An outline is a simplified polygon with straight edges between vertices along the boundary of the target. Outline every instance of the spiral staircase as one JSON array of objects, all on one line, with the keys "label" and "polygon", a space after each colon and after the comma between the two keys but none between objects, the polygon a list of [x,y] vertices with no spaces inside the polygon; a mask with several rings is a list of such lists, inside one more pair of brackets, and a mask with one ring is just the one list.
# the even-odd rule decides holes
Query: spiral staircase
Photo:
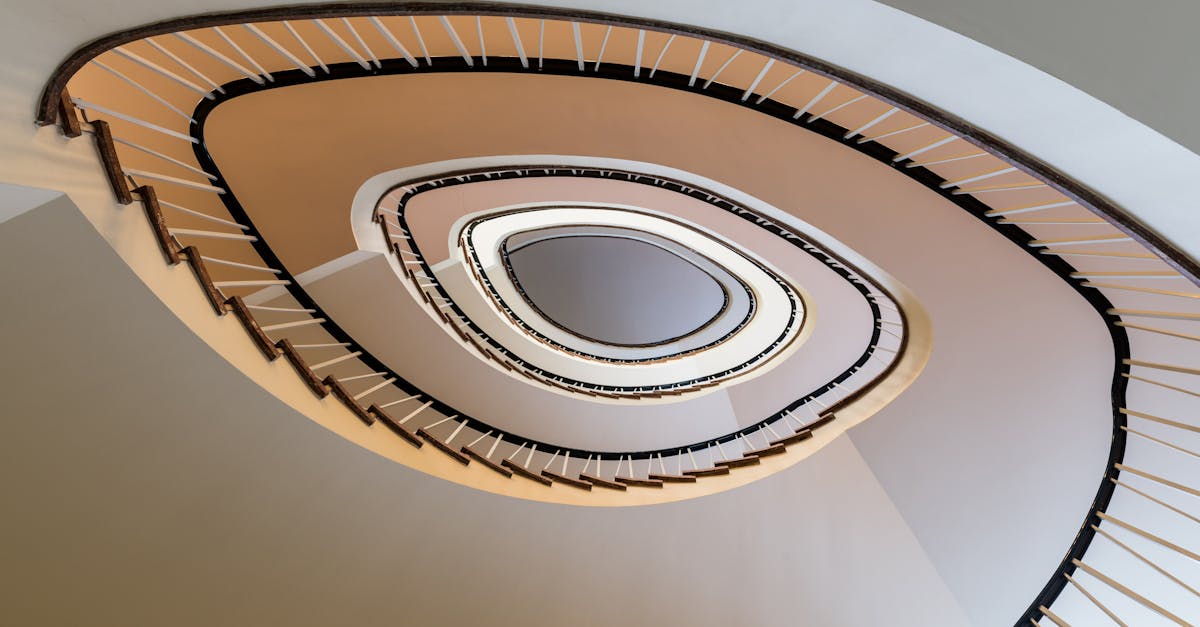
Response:
[{"label": "spiral staircase", "polygon": [[873,76],[761,39],[677,20],[533,6],[360,4],[244,10],[151,22],[85,44],[41,80],[33,147],[4,189],[14,208],[0,227],[9,309],[10,476],[19,477],[10,590],[24,624],[70,624],[90,615],[103,624],[233,623],[604,624],[1193,624],[1200,620],[1196,397],[1197,267],[1187,233],[1165,233],[1095,178],[1077,178],[1032,150]]}]

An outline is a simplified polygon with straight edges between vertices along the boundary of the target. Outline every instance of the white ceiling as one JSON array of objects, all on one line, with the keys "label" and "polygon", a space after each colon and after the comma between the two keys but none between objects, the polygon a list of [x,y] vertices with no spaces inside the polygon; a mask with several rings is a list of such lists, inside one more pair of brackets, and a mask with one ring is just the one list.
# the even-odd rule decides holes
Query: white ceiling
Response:
[{"label": "white ceiling", "polygon": [[662,343],[691,334],[706,325],[722,311],[726,298],[721,285],[694,265],[666,250],[640,240],[581,236],[538,241],[509,254],[509,261],[514,276],[532,303],[551,320],[579,335],[612,344],[647,344]]}]

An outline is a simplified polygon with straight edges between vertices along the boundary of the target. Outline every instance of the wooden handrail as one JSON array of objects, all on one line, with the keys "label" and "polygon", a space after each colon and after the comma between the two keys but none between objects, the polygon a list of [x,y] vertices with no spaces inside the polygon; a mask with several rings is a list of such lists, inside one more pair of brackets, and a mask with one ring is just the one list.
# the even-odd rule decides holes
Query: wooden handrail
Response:
[{"label": "wooden handrail", "polygon": [[255,344],[268,360],[273,361],[279,357],[280,353],[275,345],[262,329],[240,296],[235,296],[227,299],[226,303],[235,316],[246,330]]},{"label": "wooden handrail", "polygon": [[662,473],[649,473],[649,478],[653,480],[661,481],[665,483],[694,483],[698,480],[696,476],[682,475],[677,475]]},{"label": "wooden handrail", "polygon": [[193,246],[187,246],[180,251],[192,270],[212,308],[219,315],[224,315],[227,311],[225,299],[213,282],[197,248]]},{"label": "wooden handrail", "polygon": [[376,418],[359,404],[340,382],[333,375],[329,375],[321,382],[330,390],[334,397],[344,405],[357,417],[365,424],[369,426],[375,423]]},{"label": "wooden handrail", "polygon": [[769,446],[745,451],[744,455],[748,457],[752,456],[758,458],[773,456],[782,454],[786,452],[786,445],[779,443],[771,443]]},{"label": "wooden handrail", "polygon": [[423,427],[416,431],[417,436],[430,443],[440,450],[448,455],[456,461],[465,466],[470,464],[470,458],[465,455],[448,444],[444,441],[426,431]]},{"label": "wooden handrail", "polygon": [[133,199],[128,181],[126,180],[118,158],[110,128],[107,122],[103,120],[93,120],[91,124],[92,134],[107,178],[119,203],[127,205],[132,203]]},{"label": "wooden handrail", "polygon": [[58,103],[58,118],[63,135],[69,138],[75,138],[82,135],[82,130],[78,112],[74,104],[71,100],[68,91],[64,88],[60,95]]},{"label": "wooden handrail", "polygon": [[329,394],[329,390],[308,366],[306,361],[288,339],[282,339],[275,344],[303,381],[318,398],[323,398]]},{"label": "wooden handrail", "polygon": [[817,420],[806,425],[805,428],[809,430],[815,430],[828,424],[835,420],[836,414],[832,411],[845,405],[845,402],[839,402],[830,408],[829,412],[821,414]]},{"label": "wooden handrail", "polygon": [[756,456],[747,454],[742,456],[742,457],[718,461],[714,465],[730,468],[737,468],[761,464],[761,459]]},{"label": "wooden handrail", "polygon": [[813,435],[811,429],[803,428],[798,430],[792,435],[782,437],[771,441],[771,445],[780,444],[785,446],[801,442],[811,438]]},{"label": "wooden handrail", "polygon": [[730,473],[730,468],[726,466],[715,466],[711,468],[701,468],[688,470],[684,470],[682,474],[693,477],[704,477],[709,476],[724,475]]},{"label": "wooden handrail", "polygon": [[543,485],[548,486],[552,485],[552,480],[546,477],[537,474],[508,459],[501,461],[502,466],[510,470],[515,474],[529,480],[534,481]]},{"label": "wooden handrail", "polygon": [[541,475],[552,480],[557,483],[561,483],[575,488],[587,491],[591,491],[593,484],[587,481],[563,475],[547,469],[542,469]]},{"label": "wooden handrail", "polygon": [[579,478],[596,486],[619,491],[624,491],[628,488],[625,484],[609,480],[587,473],[580,473]]},{"label": "wooden handrail", "polygon": [[652,478],[644,479],[618,475],[613,478],[616,481],[629,486],[640,487],[663,488],[664,484],[664,480]]},{"label": "wooden handrail", "polygon": [[141,186],[134,190],[140,199],[156,240],[168,263],[176,266],[181,261],[175,241],[170,235],[154,188],[150,186]]},{"label": "wooden handrail", "polygon": [[506,477],[512,477],[513,471],[491,460],[485,455],[476,451],[467,445],[460,448],[460,452],[477,461],[489,469]]},{"label": "wooden handrail", "polygon": [[423,447],[423,441],[411,430],[395,419],[383,409],[376,405],[371,405],[367,411],[372,414],[387,427],[410,444],[418,448]]}]

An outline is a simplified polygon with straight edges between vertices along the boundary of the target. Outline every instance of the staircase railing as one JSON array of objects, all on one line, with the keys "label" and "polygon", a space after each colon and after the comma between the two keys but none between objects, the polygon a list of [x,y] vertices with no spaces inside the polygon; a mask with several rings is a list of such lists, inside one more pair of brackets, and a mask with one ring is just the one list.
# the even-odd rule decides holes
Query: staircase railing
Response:
[{"label": "staircase railing", "polygon": [[[547,479],[583,489],[654,485],[724,472],[757,459],[741,433],[731,455],[724,447],[731,439],[707,443],[708,463],[687,447],[665,454],[584,455],[502,436],[405,386],[365,352],[335,363],[359,348],[297,288],[276,258],[202,255],[195,241],[226,251],[230,242],[263,246],[249,226],[229,216],[156,199],[159,186],[224,199],[229,191],[186,151],[205,152],[196,137],[66,93],[67,82],[87,63],[113,53],[155,75],[162,86],[130,85],[176,118],[238,81],[247,90],[278,83],[291,72],[310,80],[353,73],[527,71],[645,82],[721,99],[800,126],[867,155],[919,182],[995,229],[1070,284],[1105,319],[1113,343],[1112,438],[1108,464],[1092,504],[1064,558],[1017,624],[1088,624],[1084,606],[1119,624],[1132,624],[1148,612],[1182,625],[1196,620],[1196,584],[1186,579],[1195,551],[1198,431],[1185,414],[1200,397],[1198,343],[1200,265],[1102,197],[996,136],[888,87],[815,59],[753,41],[670,24],[567,11],[496,5],[326,5],[231,13],[164,22],[99,39],[70,57],[49,81],[36,118],[44,125],[58,119],[67,137],[91,132],[118,202],[141,202],[168,264],[189,263],[217,315],[233,312],[267,359],[285,357],[317,396],[332,394],[364,422],[381,422],[415,446],[428,441],[465,464],[475,460],[495,471],[546,484]],[[468,50],[470,38],[456,31],[452,19],[479,14],[488,20],[473,20],[480,43],[497,36],[511,37],[519,56],[502,58]],[[768,426],[788,429],[767,447],[794,444],[834,417],[828,412],[810,421],[786,414]],[[287,288],[295,301],[288,307],[256,308],[237,296],[267,283]],[[630,30],[637,51],[634,64],[614,65],[603,58],[611,33]],[[420,27],[445,29],[460,55],[445,58],[428,49]],[[178,176],[148,169],[122,169],[121,162],[133,152],[183,170]],[[185,34],[170,41],[168,33],[202,29],[234,44],[232,57]],[[304,327],[322,330],[328,338],[296,344],[269,334]],[[106,120],[157,138],[154,145],[112,135]],[[720,80],[734,62],[758,64],[752,79]],[[567,44],[546,49],[546,28],[570,28]],[[223,73],[196,69],[192,54],[216,60]],[[790,89],[804,73],[824,78],[808,91]],[[142,40],[161,55],[155,61],[124,45]],[[217,266],[248,274],[214,280],[208,272]],[[377,31],[389,45],[368,48],[362,34]],[[1146,577],[1130,577],[1127,566],[1136,562],[1152,569]],[[320,377],[315,371],[354,363],[358,368]],[[671,47],[680,38],[698,38],[704,45]],[[250,37],[274,56],[251,52]],[[604,41],[595,49],[591,28],[599,27]],[[167,214],[188,226],[167,227]],[[317,36],[335,43],[334,49],[317,45]],[[691,66],[691,73],[663,69]],[[194,220],[215,226],[193,229]],[[965,163],[978,168],[962,175]]]}]

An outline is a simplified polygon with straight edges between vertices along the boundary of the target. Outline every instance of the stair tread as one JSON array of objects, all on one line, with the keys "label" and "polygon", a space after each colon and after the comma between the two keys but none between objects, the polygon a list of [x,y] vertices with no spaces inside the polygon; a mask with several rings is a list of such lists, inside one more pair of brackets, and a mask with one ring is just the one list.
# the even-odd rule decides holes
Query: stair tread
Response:
[{"label": "stair tread", "polygon": [[761,458],[786,453],[786,445],[771,443],[769,446],[757,449],[749,450],[744,453],[745,456],[752,456]]},{"label": "stair tread", "polygon": [[826,413],[819,416],[818,420],[811,422],[803,428],[810,430],[814,430],[823,426],[833,421],[837,416],[833,413]]},{"label": "stair tread", "polygon": [[507,459],[501,461],[501,465],[510,470],[515,474],[525,478],[543,484],[549,487],[552,483],[551,479],[539,475]]},{"label": "stair tread", "polygon": [[711,468],[704,468],[688,470],[683,471],[685,475],[696,477],[712,476],[728,474],[731,470],[727,467],[723,466],[716,466]]},{"label": "stair tread", "polygon": [[215,286],[211,278],[198,250],[195,246],[187,246],[180,251],[185,257],[187,262],[215,313],[223,316],[227,311],[225,300],[221,293]]},{"label": "stair tread", "polygon": [[623,491],[628,488],[625,484],[605,479],[585,473],[580,473],[581,480],[582,479],[589,482],[596,486]]},{"label": "stair tread", "polygon": [[669,483],[692,483],[696,482],[696,477],[687,475],[679,475],[659,473],[650,473],[650,478]]},{"label": "stair tread", "polygon": [[460,451],[475,460],[497,473],[509,478],[512,478],[512,471],[489,459],[485,455],[474,450],[467,446],[462,446]]},{"label": "stair tread", "polygon": [[240,297],[234,296],[225,301],[226,305],[235,315],[255,344],[267,359],[273,361],[279,357],[279,351],[272,341],[261,328],[257,321]]},{"label": "stair tread", "polygon": [[781,444],[785,446],[801,442],[808,439],[812,438],[812,434],[811,430],[804,428],[791,435],[787,436],[771,441],[771,445]]},{"label": "stair tread", "polygon": [[652,478],[646,479],[632,477],[618,476],[614,476],[615,481],[622,483],[629,486],[643,487],[662,488],[664,484],[662,480],[657,480]]},{"label": "stair tread", "polygon": [[325,378],[322,383],[329,388],[333,395],[357,417],[368,426],[373,425],[375,421],[375,417],[360,406],[340,382],[331,375]]},{"label": "stair tread", "polygon": [[746,455],[748,456],[715,462],[718,466],[722,466],[730,468],[736,468],[754,465],[758,465],[761,461],[758,457]]},{"label": "stair tread", "polygon": [[323,398],[329,394],[329,390],[314,373],[300,354],[287,339],[282,339],[275,344],[304,382],[318,398]]},{"label": "stair tread", "polygon": [[470,459],[440,439],[430,434],[422,428],[417,430],[417,435],[431,444],[463,465],[469,465]]},{"label": "stair tread", "polygon": [[586,481],[565,476],[549,470],[542,470],[541,473],[543,476],[548,477],[557,482],[581,489],[589,491],[592,489],[592,484]]},{"label": "stair tread", "polygon": [[367,410],[372,414],[391,430],[415,447],[419,448],[423,445],[423,441],[410,429],[396,420],[382,409],[375,405],[371,405]]}]

